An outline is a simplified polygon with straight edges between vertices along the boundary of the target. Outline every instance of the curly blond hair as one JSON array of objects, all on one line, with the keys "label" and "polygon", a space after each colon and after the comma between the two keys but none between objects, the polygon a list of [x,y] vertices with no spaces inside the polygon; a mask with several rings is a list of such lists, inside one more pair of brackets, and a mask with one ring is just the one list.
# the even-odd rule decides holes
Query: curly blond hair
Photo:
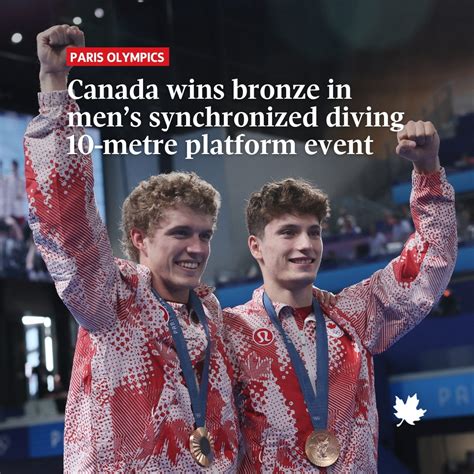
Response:
[{"label": "curly blond hair", "polygon": [[249,234],[262,237],[266,226],[270,221],[285,214],[306,215],[313,215],[318,218],[320,223],[329,216],[330,209],[328,196],[322,191],[314,186],[309,182],[303,179],[288,178],[283,180],[270,182],[266,184],[258,191],[252,193],[247,204],[246,211],[246,221]]},{"label": "curly blond hair", "polygon": [[215,225],[221,202],[220,194],[212,185],[202,179],[192,172],[170,172],[172,173],[155,175],[139,183],[125,200],[122,209],[122,220],[121,224],[122,236],[122,249],[129,258],[138,263],[139,259],[139,251],[133,244],[130,233],[133,228],[137,228],[144,232],[146,236],[151,237],[165,211],[181,205],[188,207],[197,212],[211,216]]}]

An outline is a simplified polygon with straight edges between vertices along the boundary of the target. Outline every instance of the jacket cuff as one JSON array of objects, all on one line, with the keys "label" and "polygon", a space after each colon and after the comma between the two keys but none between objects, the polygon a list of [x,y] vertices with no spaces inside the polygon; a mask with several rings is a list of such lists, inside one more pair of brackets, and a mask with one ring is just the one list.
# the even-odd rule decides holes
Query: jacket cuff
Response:
[{"label": "jacket cuff", "polygon": [[41,113],[45,112],[54,107],[60,107],[69,104],[72,100],[69,96],[67,89],[62,91],[55,91],[43,93],[43,92],[38,93],[38,98],[40,114]]},{"label": "jacket cuff", "polygon": [[445,169],[441,166],[440,170],[433,173],[427,174],[421,174],[413,170],[412,175],[412,188],[429,188],[438,187],[442,184],[447,182],[447,179]]}]

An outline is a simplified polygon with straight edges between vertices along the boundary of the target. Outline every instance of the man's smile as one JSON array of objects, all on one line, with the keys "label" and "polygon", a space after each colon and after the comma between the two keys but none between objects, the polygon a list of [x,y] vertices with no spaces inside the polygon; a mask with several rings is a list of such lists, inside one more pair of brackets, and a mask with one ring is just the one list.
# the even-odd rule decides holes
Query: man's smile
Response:
[{"label": "man's smile", "polygon": [[300,257],[296,258],[289,258],[289,260],[292,264],[293,263],[301,265],[306,265],[311,264],[315,262],[315,260],[314,258],[304,257]]},{"label": "man's smile", "polygon": [[182,268],[189,270],[193,270],[197,269],[200,265],[200,262],[192,260],[182,260],[180,261],[176,261],[175,263]]}]

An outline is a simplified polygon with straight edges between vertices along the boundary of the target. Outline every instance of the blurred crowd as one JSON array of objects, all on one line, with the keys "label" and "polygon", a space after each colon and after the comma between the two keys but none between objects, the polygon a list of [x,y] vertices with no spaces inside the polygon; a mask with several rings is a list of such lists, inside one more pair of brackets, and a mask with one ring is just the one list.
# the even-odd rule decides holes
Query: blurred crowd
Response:
[{"label": "blurred crowd", "polygon": [[25,217],[26,203],[25,185],[24,178],[20,175],[18,161],[14,160],[11,163],[11,169],[4,173],[3,162],[0,160],[0,277],[27,278],[34,281],[51,281],[44,263],[35,246]]},{"label": "blurred crowd", "polygon": [[[383,256],[399,254],[408,237],[415,231],[408,205],[384,205],[367,203],[364,207],[359,204],[364,198],[356,198],[353,202],[355,210],[350,212],[345,207],[334,205],[333,215],[323,226],[324,252],[322,268],[332,267],[357,260],[373,260]],[[457,209],[458,238],[460,244],[474,240],[474,197],[458,198]]]}]

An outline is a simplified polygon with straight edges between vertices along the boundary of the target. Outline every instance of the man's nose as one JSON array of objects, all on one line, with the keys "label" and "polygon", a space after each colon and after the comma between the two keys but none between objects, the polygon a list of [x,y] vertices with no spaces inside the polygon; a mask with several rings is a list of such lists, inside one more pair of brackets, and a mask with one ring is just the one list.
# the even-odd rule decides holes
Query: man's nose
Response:
[{"label": "man's nose", "polygon": [[208,246],[208,242],[204,242],[198,235],[195,235],[189,240],[187,248],[188,253],[193,254],[204,254],[207,250]]},{"label": "man's nose", "polygon": [[300,250],[308,249],[313,247],[313,242],[308,234],[304,232],[303,232],[298,236],[297,241],[297,248]]}]

